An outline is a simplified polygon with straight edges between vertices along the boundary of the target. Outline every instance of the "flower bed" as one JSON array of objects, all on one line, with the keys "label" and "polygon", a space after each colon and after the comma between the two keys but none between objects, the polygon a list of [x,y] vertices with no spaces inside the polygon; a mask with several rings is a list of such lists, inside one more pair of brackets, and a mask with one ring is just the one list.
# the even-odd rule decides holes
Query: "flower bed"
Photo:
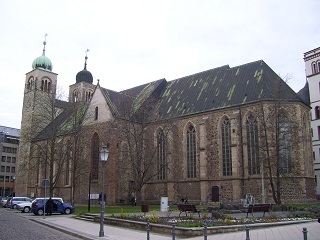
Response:
[{"label": "flower bed", "polygon": [[[143,215],[130,215],[126,213],[123,213],[118,215],[113,215],[110,217],[105,217],[103,221],[107,224],[112,225],[144,231],[147,231],[147,225],[149,222],[150,231],[153,232],[170,235],[174,226],[176,236],[182,237],[193,236],[199,236],[203,235],[205,225],[208,234],[222,233],[236,231],[244,231],[246,227],[255,228],[273,226],[311,221],[311,219],[306,217],[302,218],[297,217],[295,218],[277,218],[273,216],[261,218],[234,218],[230,216],[226,216],[222,218],[214,219],[216,218],[196,218],[191,214],[187,217],[160,217],[154,213]],[[100,221],[99,215],[95,219],[96,223]]]}]

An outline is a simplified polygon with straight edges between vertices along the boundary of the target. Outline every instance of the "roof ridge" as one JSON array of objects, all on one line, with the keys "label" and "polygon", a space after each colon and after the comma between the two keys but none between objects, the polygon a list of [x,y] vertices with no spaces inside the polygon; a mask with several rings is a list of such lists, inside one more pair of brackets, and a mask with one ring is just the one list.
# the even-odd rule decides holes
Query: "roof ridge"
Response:
[{"label": "roof ridge", "polygon": [[185,78],[189,78],[189,77],[193,76],[207,72],[214,70],[216,70],[226,68],[231,69],[229,65],[227,64],[225,65],[223,65],[219,67],[214,68],[207,70],[192,74],[186,76],[171,80],[170,82],[178,80]]}]

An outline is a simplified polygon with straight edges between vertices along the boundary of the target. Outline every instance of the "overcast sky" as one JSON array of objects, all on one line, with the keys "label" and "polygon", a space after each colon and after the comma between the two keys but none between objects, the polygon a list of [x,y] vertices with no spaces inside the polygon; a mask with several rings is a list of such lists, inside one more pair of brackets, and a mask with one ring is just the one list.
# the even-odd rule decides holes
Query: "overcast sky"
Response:
[{"label": "overcast sky", "polygon": [[58,84],[67,94],[69,85],[74,84],[76,75],[84,66],[85,50],[89,48],[87,68],[93,75],[95,85],[100,78],[100,85],[111,90],[119,91],[163,78],[168,81],[224,65],[232,67],[263,59],[280,76],[291,75],[289,84],[294,91],[299,91],[306,83],[303,53],[320,46],[319,16],[320,0],[208,0],[132,0],[128,1],[86,0],[1,0],[0,9],[0,80],[1,84],[0,93],[1,110],[0,115],[0,125],[9,127],[20,128],[25,74],[32,70],[32,61],[42,54],[44,35],[47,34],[46,56],[53,62],[53,72],[58,73]]}]

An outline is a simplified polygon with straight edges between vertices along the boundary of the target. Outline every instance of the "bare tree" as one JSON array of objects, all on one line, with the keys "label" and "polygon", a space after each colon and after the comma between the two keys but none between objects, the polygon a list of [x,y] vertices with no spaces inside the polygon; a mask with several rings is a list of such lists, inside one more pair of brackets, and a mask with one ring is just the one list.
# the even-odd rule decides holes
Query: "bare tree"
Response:
[{"label": "bare tree", "polygon": [[[172,125],[168,120],[164,120],[155,126],[161,125],[161,129],[157,129],[161,132],[161,139],[155,140],[153,133],[149,130],[153,128],[153,123],[150,122],[150,118],[153,111],[154,101],[152,98],[135,112],[129,105],[122,101],[121,108],[121,113],[124,119],[120,121],[117,128],[119,136],[120,142],[119,148],[120,158],[118,162],[118,171],[126,175],[126,183],[122,183],[123,187],[127,184],[129,198],[135,196],[138,205],[142,200],[142,188],[151,180],[159,177],[159,175],[164,175],[169,169],[169,163],[165,156],[164,152],[170,140],[169,136],[171,131]],[[159,162],[159,157],[163,160]],[[155,132],[158,130],[154,128]]]},{"label": "bare tree", "polygon": [[[294,182],[298,188],[299,183],[296,179],[297,176],[302,176],[300,157],[301,157],[299,152],[295,151],[295,149],[299,149],[302,139],[301,133],[303,128],[299,114],[298,106],[288,101],[290,97],[287,92],[283,91],[284,85],[285,84],[280,78],[273,92],[272,100],[265,102],[260,101],[259,113],[260,125],[260,140],[259,149],[261,161],[262,173],[268,181],[271,188],[273,200],[277,204],[282,204],[282,192],[284,186]],[[287,74],[285,81],[287,82],[289,78]]]}]

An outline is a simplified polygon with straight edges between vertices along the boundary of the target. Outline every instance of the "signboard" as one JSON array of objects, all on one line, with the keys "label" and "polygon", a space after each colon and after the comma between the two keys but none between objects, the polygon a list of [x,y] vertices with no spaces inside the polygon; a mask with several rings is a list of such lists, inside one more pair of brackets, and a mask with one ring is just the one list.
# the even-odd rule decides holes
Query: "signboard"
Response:
[{"label": "signboard", "polygon": [[43,179],[42,182],[42,186],[45,187],[49,187],[49,180],[47,179]]}]

